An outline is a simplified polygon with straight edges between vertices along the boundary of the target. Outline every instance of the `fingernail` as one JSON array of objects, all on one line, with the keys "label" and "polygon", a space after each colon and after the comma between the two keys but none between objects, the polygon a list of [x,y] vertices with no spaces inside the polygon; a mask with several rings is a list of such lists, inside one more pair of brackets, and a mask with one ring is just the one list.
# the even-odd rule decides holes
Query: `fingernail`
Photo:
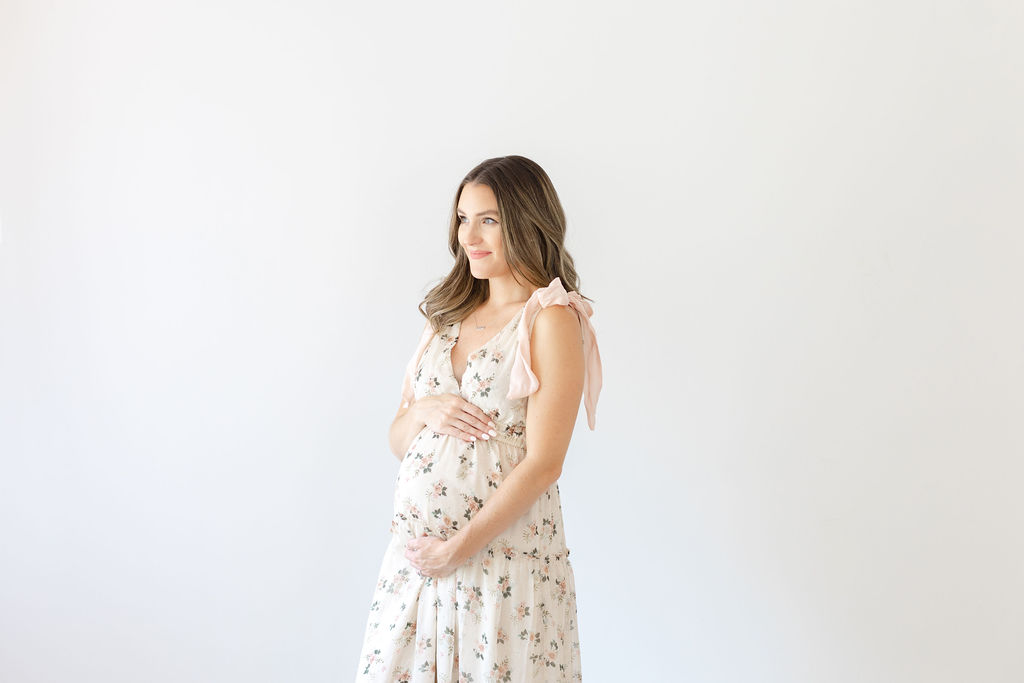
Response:
[{"label": "fingernail", "polygon": [[485,433],[481,435],[483,439],[488,440],[490,439],[489,435]]},{"label": "fingernail", "polygon": [[495,425],[496,424],[492,421],[489,421],[488,424],[489,426],[494,427]]},{"label": "fingernail", "polygon": [[473,441],[477,440],[476,439],[476,437],[471,435],[470,438]]},{"label": "fingernail", "polygon": [[495,430],[491,429],[490,431],[489,429],[489,434],[493,436],[496,436],[497,434]]}]

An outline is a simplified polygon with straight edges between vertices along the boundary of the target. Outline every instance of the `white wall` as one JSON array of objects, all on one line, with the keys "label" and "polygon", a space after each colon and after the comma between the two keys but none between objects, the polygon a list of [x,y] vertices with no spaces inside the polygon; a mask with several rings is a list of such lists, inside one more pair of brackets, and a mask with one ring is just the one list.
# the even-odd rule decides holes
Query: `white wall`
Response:
[{"label": "white wall", "polygon": [[385,444],[403,373],[420,331],[419,297],[449,266],[444,237],[452,194],[462,174],[487,157],[522,153],[548,169],[569,214],[569,246],[593,305],[606,378],[594,433],[581,415],[560,486],[577,581],[584,672],[589,681],[927,682],[1024,681],[1024,464],[1024,209],[1024,11],[1020,2],[777,2],[649,3],[5,2],[0,7],[0,680],[7,682],[350,681],[389,524],[396,461]]}]

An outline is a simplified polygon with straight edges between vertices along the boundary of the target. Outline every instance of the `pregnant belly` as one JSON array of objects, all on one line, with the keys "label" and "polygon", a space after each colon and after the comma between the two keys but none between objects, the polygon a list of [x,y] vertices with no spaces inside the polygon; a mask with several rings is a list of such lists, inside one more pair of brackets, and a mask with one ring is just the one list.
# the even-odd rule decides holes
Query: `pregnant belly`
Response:
[{"label": "pregnant belly", "polygon": [[463,528],[482,507],[487,499],[497,488],[509,468],[509,463],[502,464],[499,450],[491,444],[471,444],[454,437],[437,434],[425,428],[414,440],[400,466],[396,485],[391,529],[393,533],[409,538],[428,535],[446,539]]}]

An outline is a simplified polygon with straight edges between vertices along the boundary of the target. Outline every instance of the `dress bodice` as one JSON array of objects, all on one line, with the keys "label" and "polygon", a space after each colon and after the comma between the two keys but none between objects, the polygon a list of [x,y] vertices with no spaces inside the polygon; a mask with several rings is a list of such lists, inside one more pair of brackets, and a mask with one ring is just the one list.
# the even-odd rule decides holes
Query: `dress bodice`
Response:
[{"label": "dress bodice", "polygon": [[517,446],[524,446],[527,396],[509,400],[508,395],[515,347],[516,331],[524,312],[525,306],[503,328],[480,347],[469,354],[461,385],[456,379],[451,360],[451,351],[458,339],[460,323],[456,322],[446,326],[432,338],[417,366],[413,381],[415,398],[444,393],[456,393],[481,408],[494,423],[499,438]]},{"label": "dress bodice", "polygon": [[427,324],[415,354],[408,364],[403,389],[406,400],[444,393],[456,393],[477,405],[492,418],[500,436],[514,445],[524,446],[527,397],[539,388],[539,382],[530,365],[530,336],[535,318],[540,309],[552,305],[567,305],[577,311],[582,325],[585,363],[584,402],[590,429],[595,429],[596,405],[601,386],[601,361],[593,327],[590,321],[594,309],[576,292],[567,292],[557,276],[549,285],[535,291],[516,315],[500,330],[479,348],[469,354],[466,368],[460,382],[456,379],[451,360],[451,351],[458,339],[461,322],[450,323],[435,334]]}]

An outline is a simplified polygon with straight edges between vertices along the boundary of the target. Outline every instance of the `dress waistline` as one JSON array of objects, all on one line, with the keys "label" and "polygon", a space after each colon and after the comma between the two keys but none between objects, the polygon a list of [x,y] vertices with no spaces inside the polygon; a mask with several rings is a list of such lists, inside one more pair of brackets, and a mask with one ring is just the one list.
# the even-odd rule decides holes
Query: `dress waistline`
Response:
[{"label": "dress waistline", "polygon": [[477,438],[477,442],[487,442],[498,441],[520,449],[525,449],[526,445],[526,441],[525,436],[516,436],[503,432],[499,423],[494,429],[498,432],[496,436],[492,436],[488,439]]}]

